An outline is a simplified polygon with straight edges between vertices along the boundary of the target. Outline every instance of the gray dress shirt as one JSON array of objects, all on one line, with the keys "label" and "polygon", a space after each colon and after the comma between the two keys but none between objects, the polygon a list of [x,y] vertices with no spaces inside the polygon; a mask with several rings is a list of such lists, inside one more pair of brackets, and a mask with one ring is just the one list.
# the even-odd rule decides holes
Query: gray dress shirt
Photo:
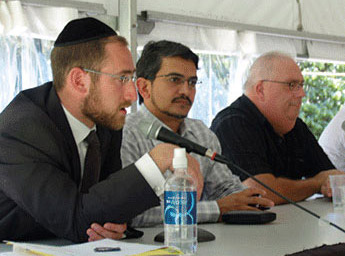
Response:
[{"label": "gray dress shirt", "polygon": [[[199,161],[201,171],[204,177],[204,187],[201,199],[197,205],[197,214],[198,222],[217,222],[220,212],[216,200],[232,193],[242,191],[245,187],[240,181],[238,177],[232,173],[226,165],[214,162],[207,158],[192,153],[190,154]],[[156,118],[145,106],[141,106],[140,110],[127,116],[123,132],[123,137],[121,151],[122,162],[124,167],[134,162],[143,155],[162,142],[157,140],[152,140],[146,139],[144,134],[142,134],[138,127],[141,120],[156,120],[161,123],[164,127],[169,128]],[[199,120],[186,118],[180,128],[180,135],[190,140],[202,145],[215,151],[221,154],[221,146],[215,134]],[[163,221],[161,207],[154,207],[137,216],[133,219],[132,226],[149,226],[162,223]],[[172,173],[168,170],[165,174],[165,179]]]}]

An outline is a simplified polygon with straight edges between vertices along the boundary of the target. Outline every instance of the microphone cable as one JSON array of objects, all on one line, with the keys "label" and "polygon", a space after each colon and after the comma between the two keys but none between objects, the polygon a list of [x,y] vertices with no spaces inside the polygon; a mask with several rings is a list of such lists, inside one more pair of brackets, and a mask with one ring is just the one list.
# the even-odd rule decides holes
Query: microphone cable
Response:
[{"label": "microphone cable", "polygon": [[210,158],[214,161],[222,163],[228,165],[231,169],[235,169],[246,175],[248,177],[252,179],[256,182],[264,187],[279,197],[285,200],[296,207],[306,212],[324,222],[336,228],[344,233],[345,233],[345,230],[339,226],[334,223],[327,220],[323,218],[319,215],[308,209],[300,205],[294,201],[283,195],[278,192],[261,181],[256,178],[245,170],[234,163],[228,160],[224,157],[224,156],[216,154],[220,157],[215,157],[214,159]]},{"label": "microphone cable", "polygon": [[[208,157],[212,160],[220,163],[225,164],[231,168],[235,169],[244,174],[276,195],[281,198],[298,208],[324,222],[332,226],[345,233],[344,229],[334,223],[327,220],[310,210],[300,205],[294,201],[285,196],[284,196],[272,188],[256,178],[251,174],[246,171],[231,161],[229,161],[226,157],[215,152],[189,140],[165,128],[156,120],[152,121],[146,120],[142,120],[139,125],[139,130],[144,134],[147,139],[154,139],[173,144],[186,148],[187,152],[193,152],[202,156]],[[345,120],[342,127],[345,131]]]}]

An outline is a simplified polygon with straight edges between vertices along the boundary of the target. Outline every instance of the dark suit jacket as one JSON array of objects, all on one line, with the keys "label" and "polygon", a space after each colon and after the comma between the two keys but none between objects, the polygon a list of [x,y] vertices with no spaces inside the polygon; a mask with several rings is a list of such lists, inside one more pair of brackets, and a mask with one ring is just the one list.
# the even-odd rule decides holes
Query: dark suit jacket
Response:
[{"label": "dark suit jacket", "polygon": [[141,212],[159,204],[159,199],[143,177],[133,164],[121,170],[120,150],[122,135],[122,131],[114,131],[98,126],[97,131],[101,143],[102,159],[100,182],[90,188],[89,193],[81,194],[78,190],[80,179],[80,161],[76,145],[70,128],[52,83],[48,83],[42,86],[21,92],[17,96],[0,115],[0,240],[7,239],[27,239],[45,237],[50,233],[60,237],[79,242],[87,240],[86,231],[94,221],[101,224],[106,222],[123,223],[128,221]]}]

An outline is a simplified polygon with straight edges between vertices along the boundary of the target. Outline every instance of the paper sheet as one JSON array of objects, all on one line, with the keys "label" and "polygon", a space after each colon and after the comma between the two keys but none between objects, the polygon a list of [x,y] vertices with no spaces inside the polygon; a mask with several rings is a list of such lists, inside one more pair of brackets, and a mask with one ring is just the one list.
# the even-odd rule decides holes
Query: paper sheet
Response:
[{"label": "paper sheet", "polygon": [[28,243],[24,243],[10,242],[13,246],[13,254],[9,253],[1,254],[1,256],[31,255],[54,256],[75,256],[79,255],[88,256],[102,256],[102,253],[93,251],[97,247],[119,247],[122,249],[120,251],[110,252],[105,253],[108,255],[121,256],[138,254],[161,248],[163,246],[147,245],[135,243],[129,243],[116,240],[106,239],[97,241],[79,244],[66,246],[51,246],[34,244]]}]

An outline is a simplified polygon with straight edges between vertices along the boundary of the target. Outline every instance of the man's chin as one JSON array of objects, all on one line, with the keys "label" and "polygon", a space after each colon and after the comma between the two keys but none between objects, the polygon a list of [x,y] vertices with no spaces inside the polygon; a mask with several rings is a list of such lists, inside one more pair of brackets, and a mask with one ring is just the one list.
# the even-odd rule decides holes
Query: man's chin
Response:
[{"label": "man's chin", "polygon": [[164,113],[169,116],[172,117],[176,118],[177,119],[183,119],[187,117],[187,114],[183,113],[174,113],[166,111]]},{"label": "man's chin", "polygon": [[117,122],[114,122],[113,126],[113,130],[121,130],[123,127],[125,123],[125,118],[120,118],[122,119],[115,121]]},{"label": "man's chin", "polygon": [[101,121],[102,122],[97,122],[97,124],[101,125],[109,129],[119,131],[117,130],[121,130],[123,127],[125,122],[125,118],[115,118],[112,120],[107,120],[107,122]]}]

